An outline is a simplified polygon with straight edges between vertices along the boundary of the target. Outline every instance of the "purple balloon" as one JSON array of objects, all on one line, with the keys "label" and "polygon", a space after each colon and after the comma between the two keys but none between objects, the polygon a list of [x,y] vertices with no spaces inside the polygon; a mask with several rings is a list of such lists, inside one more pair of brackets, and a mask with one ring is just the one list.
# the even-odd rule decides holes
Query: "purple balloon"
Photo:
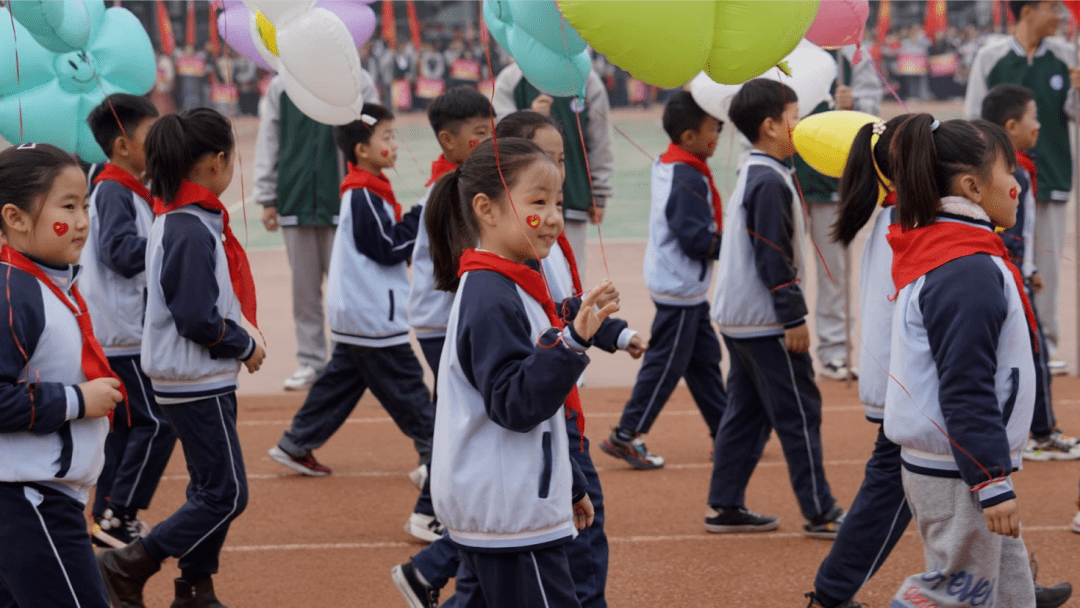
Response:
[{"label": "purple balloon", "polygon": [[[257,50],[249,29],[249,10],[241,0],[225,0],[225,9],[218,17],[217,25],[219,33],[228,46],[266,70],[274,71],[273,67],[268,64]],[[376,25],[376,15],[367,4],[373,0],[326,0],[317,2],[315,6],[328,9],[343,21],[358,47],[366,43],[374,32]]]}]

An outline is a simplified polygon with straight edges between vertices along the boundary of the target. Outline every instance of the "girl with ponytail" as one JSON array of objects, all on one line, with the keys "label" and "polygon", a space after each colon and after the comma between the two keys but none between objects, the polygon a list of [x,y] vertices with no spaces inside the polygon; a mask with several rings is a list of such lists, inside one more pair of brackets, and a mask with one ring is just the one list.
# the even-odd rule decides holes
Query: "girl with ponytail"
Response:
[{"label": "girl with ponytail", "polygon": [[179,438],[189,465],[188,502],[144,536],[124,548],[102,551],[98,558],[113,605],[142,606],[143,586],[169,556],[178,557],[182,577],[175,581],[176,600],[172,606],[188,608],[219,608],[210,577],[218,571],[219,555],[231,523],[246,507],[248,495],[245,472],[236,427],[236,378],[242,364],[251,372],[258,371],[265,355],[264,349],[241,325],[242,316],[257,328],[254,284],[246,255],[229,226],[229,213],[218,198],[228,187],[233,176],[234,144],[230,122],[214,110],[201,108],[159,119],[146,136],[145,151],[155,217],[148,240],[146,268],[147,290],[141,364],[151,382],[155,397]]},{"label": "girl with ponytail", "polygon": [[[565,420],[568,410],[575,414],[579,432],[584,423],[575,383],[588,361],[585,353],[604,320],[619,309],[615,301],[596,308],[597,297],[609,284],[603,283],[585,296],[571,322],[564,324],[539,270],[539,262],[549,254],[563,228],[560,171],[539,146],[527,140],[509,137],[481,143],[460,167],[442,178],[428,200],[426,218],[437,288],[456,291],[439,373],[431,486],[434,504],[452,540],[459,544],[464,565],[475,575],[458,583],[465,605],[579,607],[565,545],[578,530],[592,524],[594,513],[580,470],[572,464]],[[535,587],[539,576],[545,596]],[[536,590],[523,599],[522,589]]]},{"label": "girl with ponytail", "polygon": [[1034,586],[1020,527],[1019,511],[1011,475],[1020,468],[1020,455],[1027,442],[1035,394],[1034,367],[1031,352],[1035,322],[1019,273],[994,227],[1010,227],[1015,221],[1019,188],[1012,172],[1016,153],[1001,127],[958,120],[940,122],[925,113],[911,117],[897,129],[890,146],[891,165],[899,203],[899,224],[891,226],[888,240],[894,252],[892,272],[896,293],[884,425],[886,437],[900,446],[904,491],[927,548],[926,572],[909,576],[893,599],[896,606],[955,605],[955,585],[940,584],[941,579],[963,571],[973,581],[985,581],[981,603],[1008,606],[1035,606]]}]

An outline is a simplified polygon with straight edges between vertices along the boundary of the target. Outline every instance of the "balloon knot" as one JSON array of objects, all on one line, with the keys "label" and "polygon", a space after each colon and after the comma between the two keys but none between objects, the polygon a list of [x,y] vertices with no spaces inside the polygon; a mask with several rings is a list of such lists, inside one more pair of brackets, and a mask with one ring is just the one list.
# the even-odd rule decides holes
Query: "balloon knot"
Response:
[{"label": "balloon knot", "polygon": [[792,77],[792,72],[790,67],[786,61],[780,61],[776,67],[789,77]]}]

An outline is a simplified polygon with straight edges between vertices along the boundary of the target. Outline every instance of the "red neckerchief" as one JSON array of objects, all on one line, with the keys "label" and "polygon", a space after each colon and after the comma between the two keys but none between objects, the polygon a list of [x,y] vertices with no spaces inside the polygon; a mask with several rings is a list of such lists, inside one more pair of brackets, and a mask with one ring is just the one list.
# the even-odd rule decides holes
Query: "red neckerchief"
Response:
[{"label": "red neckerchief", "polygon": [[1001,258],[1012,274],[1021,298],[1036,350],[1038,350],[1037,326],[1033,310],[1027,296],[1020,271],[1011,261],[1008,250],[999,236],[993,231],[963,222],[938,221],[927,226],[903,232],[899,224],[890,225],[887,239],[893,250],[892,275],[897,292],[921,276],[953,260],[974,254],[983,253]]},{"label": "red neckerchief", "polygon": [[246,253],[231,229],[229,222],[229,213],[217,196],[204,187],[187,180],[183,180],[175,198],[170,204],[160,199],[154,199],[153,204],[154,213],[159,216],[185,206],[193,204],[210,211],[216,211],[222,213],[224,242],[223,246],[226,254],[233,290],[240,304],[243,316],[258,330],[256,318],[256,290]]},{"label": "red neckerchief", "polygon": [[136,177],[126,171],[111,163],[106,163],[103,170],[94,179],[93,183],[97,184],[105,180],[110,180],[119,183],[140,197],[149,204],[153,199],[149,191],[144,184],[139,181]]},{"label": "red neckerchief", "polygon": [[582,286],[576,260],[571,246],[563,231],[557,238],[557,242],[565,257],[568,263],[572,279],[573,286],[575,294],[579,295],[583,294]]},{"label": "red neckerchief", "polygon": [[376,175],[349,162],[348,167],[348,173],[341,184],[341,194],[353,189],[367,189],[392,205],[395,215],[395,222],[400,222],[402,218],[402,207],[396,200],[389,179],[382,173]]},{"label": "red neckerchief", "polygon": [[[555,329],[563,330],[564,324],[557,314],[555,305],[540,273],[522,264],[515,263],[490,252],[468,249],[463,254],[459,262],[458,275],[475,270],[490,270],[509,278],[513,281],[542,306],[550,322]],[[571,412],[577,412],[577,424],[581,437],[581,448],[584,452],[584,416],[576,384],[570,392],[565,401],[567,418],[571,418]]]},{"label": "red neckerchief", "polygon": [[445,159],[444,155],[441,154],[431,165],[431,176],[427,183],[425,183],[425,187],[429,187],[445,174],[457,169],[458,165]]},{"label": "red neckerchief", "polygon": [[897,196],[895,191],[890,191],[883,200],[881,204],[882,208],[887,208],[893,206],[897,204]]},{"label": "red neckerchief", "polygon": [[714,216],[718,231],[722,231],[722,223],[723,215],[721,198],[713,180],[710,168],[703,160],[687,151],[674,143],[670,143],[666,152],[660,158],[660,162],[667,164],[679,162],[687,165],[701,173],[707,178],[712,193]]},{"label": "red neckerchief", "polygon": [[[87,381],[103,378],[113,378],[120,381],[119,377],[112,371],[100,344],[94,334],[91,319],[84,300],[76,286],[72,284],[70,291],[74,304],[50,278],[33,262],[21,253],[4,244],[0,250],[0,261],[29,274],[50,289],[53,293],[75,316],[82,338],[81,366]],[[131,414],[125,387],[121,381],[120,389],[127,411],[128,425],[131,426]],[[109,419],[111,424],[114,415],[110,412]],[[31,429],[33,425],[33,412],[31,418]]]},{"label": "red neckerchief", "polygon": [[1037,168],[1034,160],[1029,155],[1024,152],[1017,150],[1016,154],[1017,160],[1017,164],[1024,169],[1030,174],[1031,184],[1031,192],[1037,192]]}]

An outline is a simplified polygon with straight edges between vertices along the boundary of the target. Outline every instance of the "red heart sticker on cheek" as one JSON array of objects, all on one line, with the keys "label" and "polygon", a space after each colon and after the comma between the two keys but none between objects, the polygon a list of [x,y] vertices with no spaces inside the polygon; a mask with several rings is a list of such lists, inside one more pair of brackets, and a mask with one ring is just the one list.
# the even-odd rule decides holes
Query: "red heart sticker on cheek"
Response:
[{"label": "red heart sticker on cheek", "polygon": [[470,148],[474,148],[481,143],[481,140],[477,139],[473,140],[469,140],[469,146]]},{"label": "red heart sticker on cheek", "polygon": [[53,229],[58,236],[62,236],[66,234],[69,229],[69,225],[65,223],[59,222],[55,222],[53,225]]},{"label": "red heart sticker on cheek", "polygon": [[389,157],[389,151],[387,150],[383,150],[380,154],[384,157]]},{"label": "red heart sticker on cheek", "polygon": [[537,215],[529,215],[526,219],[527,224],[532,228],[537,228],[540,224],[540,217]]},{"label": "red heart sticker on cheek", "polygon": [[1010,189],[1009,194],[1012,199],[1015,200],[1018,198],[1019,193],[1018,188],[1014,187]]}]

